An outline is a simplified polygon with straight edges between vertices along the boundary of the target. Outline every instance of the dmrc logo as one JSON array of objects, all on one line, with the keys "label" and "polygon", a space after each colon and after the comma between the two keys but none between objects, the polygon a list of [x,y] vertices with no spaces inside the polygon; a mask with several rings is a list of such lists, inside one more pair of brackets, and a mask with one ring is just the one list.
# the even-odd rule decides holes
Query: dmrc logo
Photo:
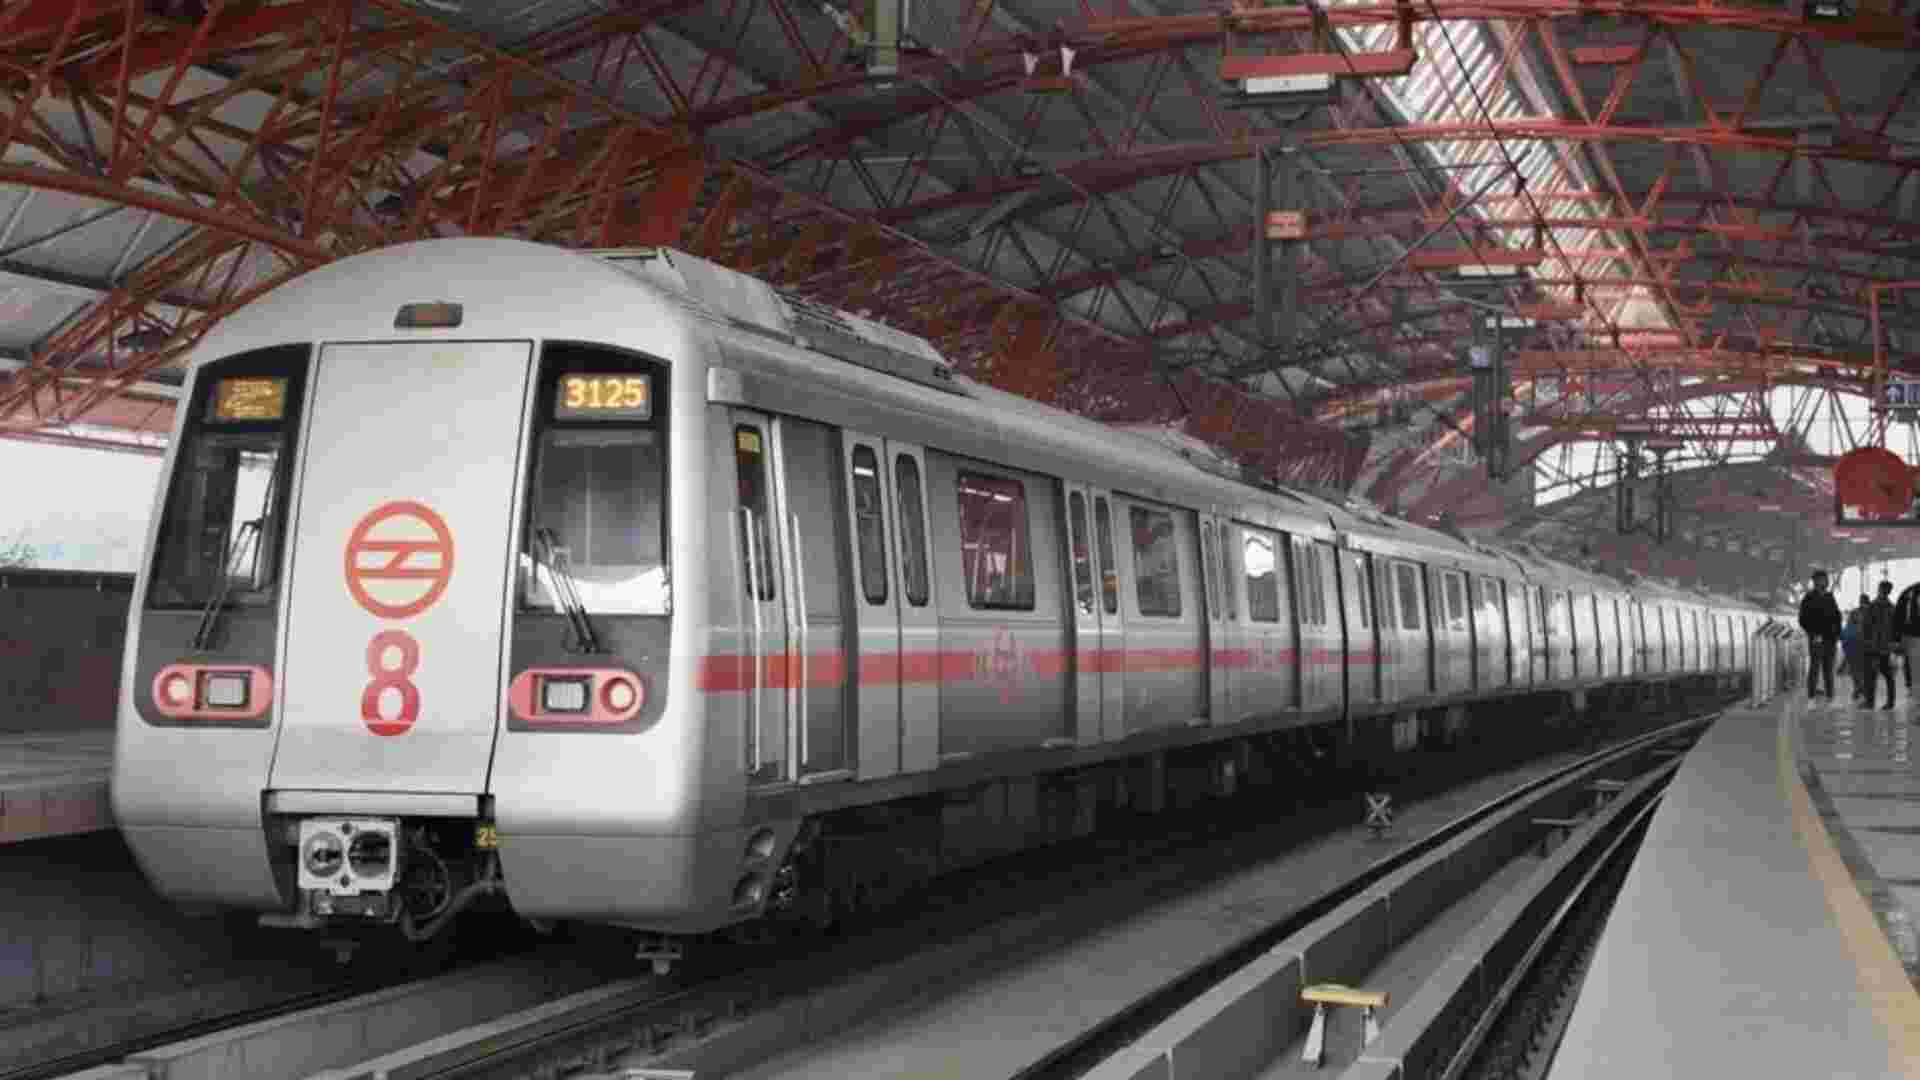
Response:
[{"label": "dmrc logo", "polygon": [[1003,626],[996,629],[992,641],[986,649],[975,654],[975,678],[999,690],[1001,705],[1009,705],[1024,688],[1025,670],[1031,654],[1021,648],[1010,629]]},{"label": "dmrc logo", "polygon": [[[351,532],[345,548],[345,578],[348,591],[363,609],[382,619],[404,620],[420,614],[438,601],[449,583],[454,567],[454,541],[444,520],[426,504],[403,500],[386,503],[361,518]],[[421,704],[420,693],[412,678],[420,663],[420,644],[404,629],[392,628],[375,633],[366,647],[365,662],[370,679],[361,692],[360,717],[372,733],[383,737],[405,734],[418,720]]]}]

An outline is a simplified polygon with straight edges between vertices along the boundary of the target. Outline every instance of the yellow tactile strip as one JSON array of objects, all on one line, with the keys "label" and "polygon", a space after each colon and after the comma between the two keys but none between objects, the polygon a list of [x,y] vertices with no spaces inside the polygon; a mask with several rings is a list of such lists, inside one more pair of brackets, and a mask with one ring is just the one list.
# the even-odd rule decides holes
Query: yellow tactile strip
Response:
[{"label": "yellow tactile strip", "polygon": [[1794,710],[1781,709],[1776,753],[1779,787],[1790,808],[1799,840],[1809,859],[1813,874],[1823,887],[1829,907],[1855,967],[1858,983],[1886,1032],[1890,1064],[1888,1075],[1920,1079],[1920,994],[1916,992],[1898,958],[1863,899],[1797,773],[1794,740]]}]

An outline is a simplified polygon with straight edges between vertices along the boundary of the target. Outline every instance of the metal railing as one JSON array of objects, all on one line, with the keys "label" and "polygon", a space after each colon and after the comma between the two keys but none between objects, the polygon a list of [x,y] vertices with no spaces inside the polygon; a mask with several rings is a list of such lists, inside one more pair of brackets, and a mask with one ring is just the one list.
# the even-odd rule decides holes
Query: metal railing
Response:
[{"label": "metal railing", "polygon": [[1792,686],[1807,662],[1806,640],[1796,627],[1783,622],[1770,620],[1755,631],[1750,646],[1751,704],[1757,707],[1767,703],[1784,690]]}]

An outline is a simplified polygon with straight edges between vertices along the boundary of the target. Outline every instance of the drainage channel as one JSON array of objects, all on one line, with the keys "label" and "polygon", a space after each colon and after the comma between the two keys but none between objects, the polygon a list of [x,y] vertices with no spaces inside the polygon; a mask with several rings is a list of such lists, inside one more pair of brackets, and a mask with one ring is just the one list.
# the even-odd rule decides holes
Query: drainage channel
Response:
[{"label": "drainage channel", "polygon": [[[674,1075],[699,1077],[753,1075],[756,1068],[831,1032],[844,1031],[968,970],[1020,956],[1039,956],[1141,911],[1143,895],[1169,896],[1192,886],[1193,876],[1181,861],[1141,858],[1130,875],[1095,866],[1076,891],[1054,889],[1051,904],[1024,895],[990,918],[962,912],[973,924],[957,932],[952,914],[934,913],[885,933],[706,981],[666,995],[641,993],[638,986],[602,987],[323,1073],[324,1080],[518,1076],[553,1077]],[[1473,836],[1490,833],[1509,839],[1516,827],[1535,828],[1531,818],[1575,813],[1569,799],[1588,798],[1595,782],[1610,795],[1624,786],[1610,775],[1660,747],[1697,734],[1710,716],[1672,725],[1562,767],[1534,767],[1532,778],[1516,786],[1511,776],[1483,781],[1468,803],[1451,805],[1418,840],[1401,840],[1402,852],[1382,859],[1379,844],[1347,858],[1337,878],[1319,870],[1309,880],[1352,880],[1315,900],[1310,892],[1286,903],[1294,922],[1310,921],[1376,887],[1423,855],[1454,850]],[[1176,1011],[1180,1003],[1150,1002],[1119,1009],[1121,1023],[1100,1025],[1085,1037],[1024,1059],[1031,1075],[1076,1075],[1052,1070],[1086,1057],[1106,1039],[1127,1045],[1126,1025],[1150,1029],[1149,1014]],[[1233,971],[1232,955],[1251,947],[1254,957],[1272,948],[1264,932],[1219,952],[1201,971]],[[993,895],[982,891],[966,906],[993,908]],[[1199,993],[1197,977],[1170,980]]]}]

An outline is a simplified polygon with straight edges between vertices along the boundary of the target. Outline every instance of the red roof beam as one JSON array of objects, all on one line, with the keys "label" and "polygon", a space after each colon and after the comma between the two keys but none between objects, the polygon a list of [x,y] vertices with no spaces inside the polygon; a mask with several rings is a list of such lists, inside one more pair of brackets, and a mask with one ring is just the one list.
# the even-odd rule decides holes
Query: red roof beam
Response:
[{"label": "red roof beam", "polygon": [[[243,14],[222,16],[205,37],[201,48],[202,54],[225,51],[321,18],[321,3],[303,1],[259,9]],[[187,28],[142,36],[127,58],[127,75],[129,79],[176,65],[195,38],[196,28]],[[121,50],[109,49],[92,63],[64,73],[70,81],[83,86],[109,85],[120,77]]]},{"label": "red roof beam", "polygon": [[1590,310],[1586,305],[1573,303],[1535,303],[1517,305],[1514,309],[1517,315],[1538,320],[1573,320],[1585,317]]},{"label": "red roof beam", "polygon": [[1570,56],[1573,63],[1581,65],[1617,65],[1631,63],[1640,50],[1640,44],[1625,44],[1623,45],[1581,46],[1570,49]]},{"label": "red roof beam", "polygon": [[1407,76],[1417,56],[1413,49],[1348,54],[1334,53],[1306,53],[1286,55],[1244,55],[1223,58],[1220,70],[1221,79],[1230,83],[1252,78],[1270,78],[1315,75],[1347,76],[1366,78]]},{"label": "red roof beam", "polygon": [[1406,264],[1411,269],[1427,271],[1455,270],[1467,267],[1531,267],[1539,265],[1545,257],[1545,253],[1538,250],[1492,250],[1483,252],[1465,251],[1428,251],[1414,252],[1407,257]]}]

